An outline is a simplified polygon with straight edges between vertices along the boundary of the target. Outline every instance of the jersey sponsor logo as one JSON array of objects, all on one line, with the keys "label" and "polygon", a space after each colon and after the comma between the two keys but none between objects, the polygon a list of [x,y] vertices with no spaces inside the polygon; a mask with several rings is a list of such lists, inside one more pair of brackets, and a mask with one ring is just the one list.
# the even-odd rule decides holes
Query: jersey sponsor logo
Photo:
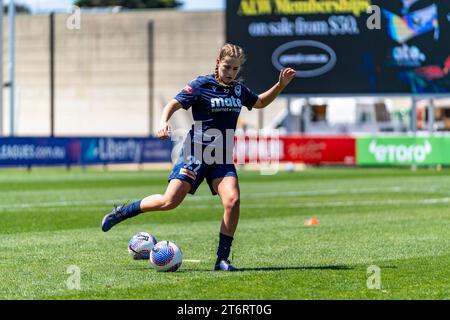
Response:
[{"label": "jersey sponsor logo", "polygon": [[192,94],[193,90],[191,86],[187,85],[186,85],[184,89],[186,91],[190,94]]},{"label": "jersey sponsor logo", "polygon": [[185,168],[181,168],[179,172],[179,174],[188,176],[190,178],[194,180],[196,179],[196,175],[195,172]]},{"label": "jersey sponsor logo", "polygon": [[236,87],[235,85],[234,91],[237,97],[240,97],[241,93],[241,85],[237,85]]},{"label": "jersey sponsor logo", "polygon": [[221,98],[223,97],[215,98],[211,98],[211,107],[242,107],[242,103],[240,99],[232,96],[233,97],[227,98]]}]

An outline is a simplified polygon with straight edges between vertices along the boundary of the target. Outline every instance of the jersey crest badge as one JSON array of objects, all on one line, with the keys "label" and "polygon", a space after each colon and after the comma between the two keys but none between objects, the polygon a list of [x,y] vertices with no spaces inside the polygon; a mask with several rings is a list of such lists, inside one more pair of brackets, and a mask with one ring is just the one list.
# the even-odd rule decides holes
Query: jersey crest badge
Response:
[{"label": "jersey crest badge", "polygon": [[192,88],[191,86],[187,85],[186,85],[184,89],[186,91],[190,94],[192,94],[193,89]]},{"label": "jersey crest badge", "polygon": [[234,90],[237,97],[240,97],[241,93],[241,85],[236,85],[238,86],[235,86]]}]

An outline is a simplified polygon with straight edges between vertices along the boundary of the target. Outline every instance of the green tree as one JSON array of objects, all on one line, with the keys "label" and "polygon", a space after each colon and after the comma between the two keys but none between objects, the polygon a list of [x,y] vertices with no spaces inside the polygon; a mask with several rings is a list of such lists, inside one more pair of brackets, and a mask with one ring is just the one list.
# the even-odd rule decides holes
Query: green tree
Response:
[{"label": "green tree", "polygon": [[133,9],[156,8],[174,8],[179,6],[183,4],[176,0],[78,0],[74,3],[79,7],[99,7],[120,6],[124,8]]}]

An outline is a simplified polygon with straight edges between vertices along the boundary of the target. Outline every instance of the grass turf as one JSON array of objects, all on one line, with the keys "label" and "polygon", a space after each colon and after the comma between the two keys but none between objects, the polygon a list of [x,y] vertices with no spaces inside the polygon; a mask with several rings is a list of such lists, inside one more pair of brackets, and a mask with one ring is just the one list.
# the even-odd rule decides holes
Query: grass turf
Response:
[{"label": "grass turf", "polygon": [[[149,194],[164,192],[168,172],[109,172],[54,169],[39,169],[28,172],[18,169],[0,170],[0,299],[450,299],[450,170],[443,171],[395,169],[322,168],[293,173],[281,172],[273,176],[262,176],[255,172],[240,171],[241,201],[241,217],[232,250],[232,260],[243,272],[229,273],[212,271],[218,239],[222,209],[218,197],[212,197],[205,182],[194,196],[189,196],[180,207],[170,212],[144,214],[124,222],[105,234],[100,229],[100,221],[112,205],[141,198]],[[133,261],[127,253],[127,243],[130,237],[140,231],[150,232],[160,240],[173,240],[181,246],[185,261],[177,273],[156,273],[146,261]],[[381,289],[369,289],[367,284],[374,275],[367,270],[372,265],[380,268]],[[72,290],[66,285],[72,276],[70,265],[80,269],[80,290]],[[321,226],[306,227],[302,224],[311,217],[319,218]]]}]

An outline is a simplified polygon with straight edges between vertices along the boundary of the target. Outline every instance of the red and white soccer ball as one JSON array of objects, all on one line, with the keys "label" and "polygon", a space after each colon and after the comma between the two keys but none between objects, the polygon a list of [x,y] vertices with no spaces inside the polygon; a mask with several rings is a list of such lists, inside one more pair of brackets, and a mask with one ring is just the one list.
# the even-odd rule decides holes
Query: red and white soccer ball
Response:
[{"label": "red and white soccer ball", "polygon": [[150,255],[150,262],[157,272],[174,272],[178,270],[182,263],[182,252],[179,246],[173,242],[169,241],[161,241],[156,244],[152,249]]},{"label": "red and white soccer ball", "polygon": [[128,251],[134,260],[149,259],[151,250],[157,242],[157,239],[152,235],[146,232],[140,232],[134,235],[130,240],[128,244]]}]

